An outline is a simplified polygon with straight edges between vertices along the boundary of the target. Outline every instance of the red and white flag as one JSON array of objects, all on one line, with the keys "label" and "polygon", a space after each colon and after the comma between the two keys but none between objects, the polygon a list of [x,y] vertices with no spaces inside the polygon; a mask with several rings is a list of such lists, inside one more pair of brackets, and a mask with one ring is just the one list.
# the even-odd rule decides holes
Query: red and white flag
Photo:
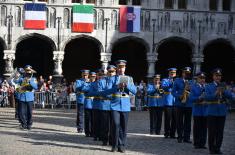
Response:
[{"label": "red and white flag", "polygon": [[46,10],[46,6],[45,4],[37,3],[26,3],[24,6],[24,28],[27,29],[45,29],[46,27],[46,13],[45,8]]}]

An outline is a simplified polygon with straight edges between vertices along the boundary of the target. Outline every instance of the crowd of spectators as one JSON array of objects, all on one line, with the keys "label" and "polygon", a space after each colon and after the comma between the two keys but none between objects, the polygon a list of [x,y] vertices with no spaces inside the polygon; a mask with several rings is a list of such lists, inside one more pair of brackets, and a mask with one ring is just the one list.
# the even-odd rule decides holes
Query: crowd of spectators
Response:
[{"label": "crowd of spectators", "polygon": [[[51,75],[46,79],[42,77],[44,76],[39,76],[37,80],[38,82],[38,90],[35,91],[35,93],[43,93],[41,92],[48,93],[54,93],[56,97],[56,105],[60,106],[61,105],[66,103],[64,102],[76,102],[76,96],[74,88],[74,82],[67,82],[65,78],[61,80],[61,83],[54,83]],[[145,110],[147,109],[147,83],[143,81],[142,79],[140,83],[135,83],[136,87],[137,87],[137,91],[136,95],[131,97],[132,108],[133,108],[138,111]],[[15,90],[13,86],[11,86],[7,80],[2,80],[4,79],[0,78],[0,106],[4,106],[9,105],[9,106],[14,107],[14,92]],[[233,81],[226,85],[231,89],[232,89],[234,93],[233,93],[235,96],[235,85]],[[44,108],[45,100],[45,96],[41,96],[40,100],[40,104],[44,105],[43,106]]]}]

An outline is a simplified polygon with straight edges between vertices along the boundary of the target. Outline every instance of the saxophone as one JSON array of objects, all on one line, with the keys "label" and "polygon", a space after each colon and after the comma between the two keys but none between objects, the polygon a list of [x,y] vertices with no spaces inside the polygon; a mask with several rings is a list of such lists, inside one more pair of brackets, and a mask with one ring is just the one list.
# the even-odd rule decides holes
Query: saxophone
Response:
[{"label": "saxophone", "polygon": [[25,77],[20,85],[17,89],[16,91],[22,93],[29,91],[32,91],[32,85],[31,87],[30,82],[31,78]]},{"label": "saxophone", "polygon": [[185,104],[189,96],[190,92],[190,85],[188,80],[185,80],[185,85],[183,93],[181,97],[181,103]]}]

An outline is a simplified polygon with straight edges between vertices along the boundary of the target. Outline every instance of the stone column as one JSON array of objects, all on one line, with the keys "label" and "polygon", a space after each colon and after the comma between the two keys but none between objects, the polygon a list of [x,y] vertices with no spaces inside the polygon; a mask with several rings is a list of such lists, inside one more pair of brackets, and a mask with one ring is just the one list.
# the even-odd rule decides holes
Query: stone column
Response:
[{"label": "stone column", "polygon": [[218,11],[223,11],[223,1],[222,0],[218,0],[218,9],[217,7]]},{"label": "stone column", "polygon": [[193,72],[193,74],[195,74],[201,71],[201,63],[205,61],[203,60],[204,58],[202,54],[194,54],[192,60],[194,66],[192,67],[194,67]]},{"label": "stone column", "polygon": [[111,57],[112,53],[108,52],[108,53],[101,52],[103,53],[100,53],[101,57],[102,68],[105,72],[106,74],[107,70],[106,71],[107,68],[109,63],[107,62],[111,61]]},{"label": "stone column", "polygon": [[148,70],[147,77],[149,79],[151,79],[155,74],[155,62],[156,64],[158,54],[156,53],[149,53],[151,52],[147,53]]},{"label": "stone column", "polygon": [[15,59],[15,51],[13,50],[4,50],[4,58],[3,58],[5,61],[5,68],[4,77],[6,78],[10,77],[10,76],[13,72],[14,71],[13,64],[13,63]]},{"label": "stone column", "polygon": [[64,51],[53,51],[54,68],[53,79],[54,77],[55,82],[59,82],[62,78],[63,77],[62,72],[62,62],[64,58]]}]

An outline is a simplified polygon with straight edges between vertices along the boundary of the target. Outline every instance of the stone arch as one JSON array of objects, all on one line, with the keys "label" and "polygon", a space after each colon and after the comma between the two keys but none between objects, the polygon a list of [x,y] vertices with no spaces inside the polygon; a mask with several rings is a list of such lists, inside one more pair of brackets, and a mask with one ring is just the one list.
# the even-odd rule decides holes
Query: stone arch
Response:
[{"label": "stone arch", "polygon": [[0,78],[2,76],[4,71],[5,65],[4,58],[3,60],[4,54],[4,50],[8,49],[7,48],[5,41],[0,37]]},{"label": "stone arch", "polygon": [[53,57],[53,52],[57,49],[55,44],[53,40],[50,38],[41,34],[35,33],[31,33],[22,36],[17,39],[14,47],[13,50],[15,50],[15,56],[14,67],[23,67],[28,64],[32,66],[37,72],[36,76],[42,75],[46,78],[50,75],[54,74],[53,73],[54,66]]},{"label": "stone arch", "polygon": [[235,79],[235,74],[232,69],[235,67],[235,48],[232,41],[229,40],[224,38],[216,38],[205,43],[202,49],[204,58],[204,60],[202,64],[202,71],[208,73],[208,81],[212,80],[211,77],[211,70],[218,67],[222,69],[223,73],[223,79],[228,82],[228,81],[233,80]]},{"label": "stone arch", "polygon": [[91,36],[82,34],[83,35],[77,35],[70,38],[64,42],[62,47],[62,51],[64,51],[67,44],[71,41],[75,39],[84,38],[86,38],[92,40],[98,44],[99,46],[100,53],[104,52],[104,48],[102,43],[97,39]]},{"label": "stone arch", "polygon": [[88,69],[94,71],[99,68],[101,67],[101,54],[103,51],[103,46],[101,42],[95,38],[91,36],[85,35],[79,35],[72,37],[67,40],[62,48],[64,52],[64,59],[62,63],[62,68],[64,77],[69,81],[73,81],[77,79],[78,78],[80,78],[81,74],[80,70],[84,69]]},{"label": "stone arch", "polygon": [[6,42],[5,42],[3,38],[0,37],[0,43],[3,47],[3,50],[6,50],[7,48]]},{"label": "stone arch", "polygon": [[141,38],[134,36],[126,36],[128,37],[123,37],[116,40],[112,41],[111,45],[112,45],[111,49],[119,42],[121,42],[129,40],[134,40],[138,42],[139,43],[143,44],[145,47],[148,53],[150,51],[150,47],[147,41],[142,38]]},{"label": "stone arch", "polygon": [[131,76],[133,77],[135,82],[139,82],[143,80],[147,80],[148,63],[147,60],[147,52],[148,54],[150,48],[148,44],[144,39],[133,36],[129,36],[121,38],[120,38],[116,40],[112,43],[111,52],[112,50],[111,63],[111,64],[115,64],[115,60],[116,61],[119,59],[123,59],[127,61],[127,65],[126,74]]},{"label": "stone arch", "polygon": [[50,37],[37,33],[29,33],[31,34],[27,34],[20,37],[16,40],[15,45],[13,49],[16,50],[16,45],[17,47],[18,43],[24,40],[32,37],[36,37],[49,42],[51,45],[53,50],[55,51],[57,48],[56,49],[56,45],[54,41],[54,39],[53,41]]},{"label": "stone arch", "polygon": [[193,42],[186,38],[175,36],[171,37],[165,38],[158,42],[156,48],[155,46],[155,50],[158,56],[155,69],[155,72],[164,76],[168,76],[167,71],[168,68],[175,67],[179,70],[184,67],[188,66],[192,68],[193,68],[193,64],[192,60],[195,49],[195,46]]}]

